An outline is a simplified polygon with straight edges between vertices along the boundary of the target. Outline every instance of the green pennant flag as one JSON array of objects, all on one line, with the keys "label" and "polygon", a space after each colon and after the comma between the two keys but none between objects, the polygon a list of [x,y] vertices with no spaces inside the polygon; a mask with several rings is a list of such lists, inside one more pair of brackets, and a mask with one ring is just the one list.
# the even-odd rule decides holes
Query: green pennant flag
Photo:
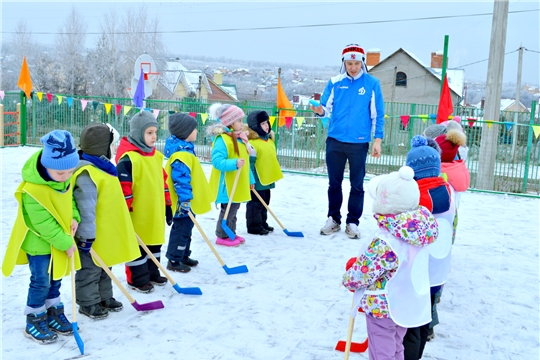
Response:
[{"label": "green pennant flag", "polygon": [[96,101],[92,101],[92,103],[94,111],[96,111],[96,109],[99,104],[100,103]]}]

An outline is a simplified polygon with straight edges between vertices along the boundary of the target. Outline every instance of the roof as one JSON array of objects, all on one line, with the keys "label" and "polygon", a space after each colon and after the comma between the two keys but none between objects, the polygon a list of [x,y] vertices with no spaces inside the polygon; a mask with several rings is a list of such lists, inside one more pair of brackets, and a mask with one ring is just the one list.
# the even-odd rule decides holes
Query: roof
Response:
[{"label": "roof", "polygon": [[[233,85],[219,85],[215,82],[209,78],[209,82],[212,89],[212,94],[208,98],[209,100],[224,101],[238,101],[236,94],[236,87]],[[228,92],[230,87],[234,87],[234,95]]]},{"label": "roof", "polygon": [[166,69],[161,77],[160,81],[164,87],[173,94],[179,82],[182,82],[187,91],[198,92],[199,76],[202,76],[201,82],[207,89],[210,95],[212,91],[206,75],[202,70],[189,70],[180,63],[178,62],[166,62]]},{"label": "roof", "polygon": [[[504,111],[513,106],[516,100],[514,99],[501,99],[500,106],[500,111]],[[481,108],[482,106],[482,102],[479,102],[479,103],[472,105],[477,108]],[[526,108],[520,101],[521,106],[529,112],[530,112],[530,109]]]}]

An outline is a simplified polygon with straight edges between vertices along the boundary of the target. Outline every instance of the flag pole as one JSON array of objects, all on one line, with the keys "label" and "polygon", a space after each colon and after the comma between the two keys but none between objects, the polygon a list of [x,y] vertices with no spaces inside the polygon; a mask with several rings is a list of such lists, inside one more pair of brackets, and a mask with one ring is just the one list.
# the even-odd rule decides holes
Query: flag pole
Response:
[{"label": "flag pole", "polygon": [[445,75],[446,77],[447,65],[447,58],[448,50],[449,36],[445,34],[444,45],[443,55],[442,66],[441,80],[440,89],[440,93],[442,93],[442,91]]}]

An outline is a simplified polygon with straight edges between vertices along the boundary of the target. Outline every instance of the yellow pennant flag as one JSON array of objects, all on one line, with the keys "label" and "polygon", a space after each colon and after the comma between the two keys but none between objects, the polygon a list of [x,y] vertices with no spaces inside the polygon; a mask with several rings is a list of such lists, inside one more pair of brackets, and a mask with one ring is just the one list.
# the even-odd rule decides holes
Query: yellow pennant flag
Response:
[{"label": "yellow pennant flag", "polygon": [[276,119],[276,116],[269,116],[270,127],[272,127]]},{"label": "yellow pennant flag", "polygon": [[388,116],[386,113],[384,116],[385,119],[389,117]]},{"label": "yellow pennant flag", "polygon": [[62,102],[62,96],[60,95],[56,95],[58,100],[58,101],[59,106]]},{"label": "yellow pennant flag", "polygon": [[125,115],[131,110],[132,106],[124,106],[123,113]]},{"label": "yellow pennant flag", "polygon": [[[291,103],[288,99],[281,85],[280,77],[278,79],[277,96],[277,107],[281,109],[292,109],[293,107]],[[280,110],[279,115],[278,126],[280,127],[286,124],[286,117],[295,117],[297,111],[291,110]]]},{"label": "yellow pennant flag", "polygon": [[305,119],[304,117],[296,117],[296,120],[299,127],[302,126],[303,123]]},{"label": "yellow pennant flag", "polygon": [[24,56],[22,65],[17,85],[26,95],[29,98],[32,91],[32,83],[30,74],[28,66],[26,59],[26,56]]},{"label": "yellow pennant flag", "polygon": [[104,103],[105,109],[106,109],[106,113],[107,115],[110,111],[112,106],[112,104],[108,103]]},{"label": "yellow pennant flag", "polygon": [[540,126],[538,125],[532,125],[533,131],[536,139],[540,134]]},{"label": "yellow pennant flag", "polygon": [[208,118],[209,114],[207,113],[200,113],[201,119],[203,125],[205,124]]},{"label": "yellow pennant flag", "polygon": [[488,129],[491,128],[493,121],[494,120],[486,120],[488,127]]},{"label": "yellow pennant flag", "polygon": [[42,94],[42,92],[38,92],[37,95],[40,102],[42,101],[43,92]]}]

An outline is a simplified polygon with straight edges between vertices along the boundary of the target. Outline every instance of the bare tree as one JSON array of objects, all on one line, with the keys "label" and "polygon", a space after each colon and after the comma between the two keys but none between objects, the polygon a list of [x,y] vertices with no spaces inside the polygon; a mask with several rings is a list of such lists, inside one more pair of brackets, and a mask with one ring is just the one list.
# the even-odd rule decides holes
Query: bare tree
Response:
[{"label": "bare tree", "polygon": [[24,19],[18,22],[14,29],[8,42],[6,43],[2,43],[2,54],[7,54],[2,57],[2,66],[0,83],[2,88],[5,89],[13,90],[17,89],[17,82],[24,56],[26,56],[32,76],[36,59],[35,60],[35,55],[39,53],[37,46],[33,39],[31,30]]}]

